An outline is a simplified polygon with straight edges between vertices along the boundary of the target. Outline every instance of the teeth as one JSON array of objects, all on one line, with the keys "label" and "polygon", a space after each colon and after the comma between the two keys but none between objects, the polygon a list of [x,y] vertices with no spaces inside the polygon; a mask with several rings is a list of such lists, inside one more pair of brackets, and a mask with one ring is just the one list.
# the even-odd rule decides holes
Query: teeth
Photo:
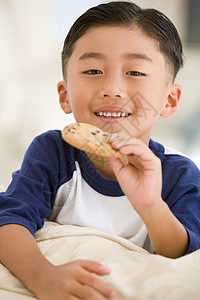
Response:
[{"label": "teeth", "polygon": [[110,118],[114,118],[119,117],[117,118],[122,117],[128,117],[129,115],[128,113],[122,112],[113,112],[115,113],[107,112],[97,112],[96,115]]}]

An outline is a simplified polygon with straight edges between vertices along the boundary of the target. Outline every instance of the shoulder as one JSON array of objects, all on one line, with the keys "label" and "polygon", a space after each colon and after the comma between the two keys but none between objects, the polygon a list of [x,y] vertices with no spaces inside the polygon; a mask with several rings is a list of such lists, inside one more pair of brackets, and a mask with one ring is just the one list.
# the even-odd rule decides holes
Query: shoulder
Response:
[{"label": "shoulder", "polygon": [[36,166],[39,162],[46,165],[50,166],[55,169],[62,168],[66,165],[66,161],[70,161],[70,162],[75,160],[75,148],[70,145],[63,140],[60,130],[50,130],[35,137],[32,142],[29,146],[25,154],[22,166],[26,167],[33,164]]},{"label": "shoulder", "polygon": [[174,149],[152,140],[150,140],[149,145],[149,147],[155,155],[159,157],[162,163],[162,164],[167,163],[181,163],[192,164],[190,165],[197,169],[199,170],[197,166],[195,164],[190,157]]},{"label": "shoulder", "polygon": [[51,154],[51,151],[63,151],[64,149],[65,148],[69,150],[73,147],[66,143],[62,138],[61,131],[59,130],[49,130],[35,137],[30,145],[28,150],[33,149],[34,149],[34,152],[37,152],[37,150],[42,151],[49,152],[47,153]]},{"label": "shoulder", "polygon": [[49,156],[52,153],[55,152],[56,149],[61,148],[61,133],[57,130],[51,130],[46,132],[45,132],[35,137],[30,144],[25,154],[25,159],[31,157],[41,157],[46,155],[47,152]]},{"label": "shoulder", "polygon": [[163,170],[164,173],[169,175],[173,172],[174,179],[177,176],[181,176],[184,174],[186,177],[197,176],[198,180],[200,179],[200,171],[199,169],[191,159],[186,155],[171,148],[165,146],[159,143],[152,140],[150,140],[149,146],[152,151],[153,151],[155,155],[159,157],[161,161]]},{"label": "shoulder", "polygon": [[33,143],[39,143],[43,144],[51,142],[58,142],[62,139],[61,135],[61,131],[59,130],[50,130],[48,131],[47,131],[38,135],[33,139]]},{"label": "shoulder", "polygon": [[149,147],[154,153],[154,154],[160,158],[163,168],[173,168],[171,169],[181,168],[188,169],[188,171],[193,170],[191,171],[198,173],[196,174],[200,174],[200,170],[199,169],[192,160],[186,155],[174,149],[165,146],[159,143],[152,140],[150,140]]}]

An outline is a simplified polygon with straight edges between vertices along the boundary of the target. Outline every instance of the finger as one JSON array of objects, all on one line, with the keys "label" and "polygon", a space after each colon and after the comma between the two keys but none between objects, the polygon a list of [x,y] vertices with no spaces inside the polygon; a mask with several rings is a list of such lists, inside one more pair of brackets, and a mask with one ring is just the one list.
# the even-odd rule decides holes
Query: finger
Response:
[{"label": "finger", "polygon": [[120,152],[126,155],[135,154],[133,155],[141,156],[143,155],[147,157],[151,157],[155,155],[153,153],[149,148],[143,141],[136,139],[131,138],[128,140],[129,139],[124,140],[120,140],[119,143],[113,144],[113,148],[114,147],[116,146],[119,150],[120,148]]},{"label": "finger", "polygon": [[126,164],[122,161],[119,159],[112,159],[110,162],[111,167],[113,170],[118,180],[119,180],[119,176],[121,173],[125,175],[124,172],[124,168],[125,166],[127,172],[130,171],[133,177],[135,170],[149,170],[147,171],[154,170],[160,168],[160,160],[151,152],[152,151],[145,146],[146,147],[144,147],[140,145],[128,145],[121,148],[120,151],[124,154],[127,159],[128,160]]},{"label": "finger", "polygon": [[140,159],[145,160],[143,161],[154,160],[157,158],[151,150],[144,144],[136,144],[134,145],[126,145],[121,147],[123,148],[120,148],[120,152],[126,155],[132,155],[140,157]]},{"label": "finger", "polygon": [[120,152],[122,152],[122,153],[127,155],[132,154],[139,156],[145,156],[143,157],[147,156],[146,157],[152,156],[152,152],[144,145],[134,144],[127,144],[129,145],[125,145],[120,148]]},{"label": "finger", "polygon": [[[110,299],[114,297],[115,295],[115,291],[106,283],[101,280],[97,277],[89,273],[85,270],[82,270],[84,271],[80,274],[78,279],[80,283],[89,287],[91,288],[84,291],[84,292],[87,297],[90,297],[91,295],[91,291],[94,291],[97,295],[101,295],[102,296],[107,298],[105,299]],[[96,299],[96,297],[93,298]]]},{"label": "finger", "polygon": [[120,152],[127,155],[129,154],[133,154],[140,155],[146,151],[146,153],[153,154],[152,152],[149,148],[142,140],[131,137],[127,137],[120,136],[118,140],[118,138],[114,139],[111,143],[114,148],[120,149]]},{"label": "finger", "polygon": [[110,134],[108,139],[110,142],[120,140],[125,140],[134,139],[134,135],[133,137],[130,133],[130,135],[121,133],[113,133],[115,134]]},{"label": "finger", "polygon": [[67,296],[67,298],[65,299],[70,300],[79,300],[80,298],[72,295],[71,296]]},{"label": "finger", "polygon": [[135,139],[131,136],[118,135],[114,135],[114,138],[113,135],[111,135],[109,139],[109,141],[113,147],[113,148],[118,149],[119,149],[123,146],[128,144],[132,144],[134,140]]},{"label": "finger", "polygon": [[112,168],[115,174],[116,176],[124,166],[124,165],[120,159],[116,158],[112,158],[110,161],[111,168]]},{"label": "finger", "polygon": [[113,297],[110,297],[110,295],[105,295],[100,292],[102,291],[98,291],[98,290],[91,287],[87,285],[83,284],[79,283],[81,284],[78,284],[75,290],[74,295],[80,298],[77,299],[87,299],[104,300],[113,298],[114,296],[114,294],[113,293]]},{"label": "finger", "polygon": [[85,260],[81,260],[83,261],[80,261],[81,266],[86,270],[92,273],[94,273],[101,276],[110,274],[111,272],[111,270],[107,267],[106,267],[101,264],[97,262],[89,261]]},{"label": "finger", "polygon": [[83,269],[83,271],[80,275],[79,273],[79,281],[89,286],[98,291],[105,296],[109,298],[113,298],[114,294],[115,296],[115,291],[106,283],[101,280],[95,276],[94,276],[89,273],[94,273],[101,276],[110,274],[110,269],[97,262],[82,260],[84,261],[80,261],[80,263]]}]

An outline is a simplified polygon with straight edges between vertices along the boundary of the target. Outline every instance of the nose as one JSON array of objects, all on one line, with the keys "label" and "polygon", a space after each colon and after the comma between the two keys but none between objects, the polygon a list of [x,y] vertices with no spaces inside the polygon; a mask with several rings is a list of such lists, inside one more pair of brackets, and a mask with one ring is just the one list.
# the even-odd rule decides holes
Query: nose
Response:
[{"label": "nose", "polygon": [[113,75],[111,76],[110,76],[104,80],[102,89],[101,90],[101,98],[107,98],[105,97],[112,99],[124,99],[126,94],[125,87],[122,77],[121,79],[119,75]]}]

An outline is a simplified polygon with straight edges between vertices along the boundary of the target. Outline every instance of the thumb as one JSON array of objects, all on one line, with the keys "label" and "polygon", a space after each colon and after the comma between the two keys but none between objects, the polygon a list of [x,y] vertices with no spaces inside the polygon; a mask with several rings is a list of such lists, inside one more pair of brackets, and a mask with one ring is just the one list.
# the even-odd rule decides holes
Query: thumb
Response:
[{"label": "thumb", "polygon": [[110,161],[110,165],[116,176],[117,178],[117,173],[118,175],[120,171],[124,166],[123,162],[118,158],[112,158]]}]

